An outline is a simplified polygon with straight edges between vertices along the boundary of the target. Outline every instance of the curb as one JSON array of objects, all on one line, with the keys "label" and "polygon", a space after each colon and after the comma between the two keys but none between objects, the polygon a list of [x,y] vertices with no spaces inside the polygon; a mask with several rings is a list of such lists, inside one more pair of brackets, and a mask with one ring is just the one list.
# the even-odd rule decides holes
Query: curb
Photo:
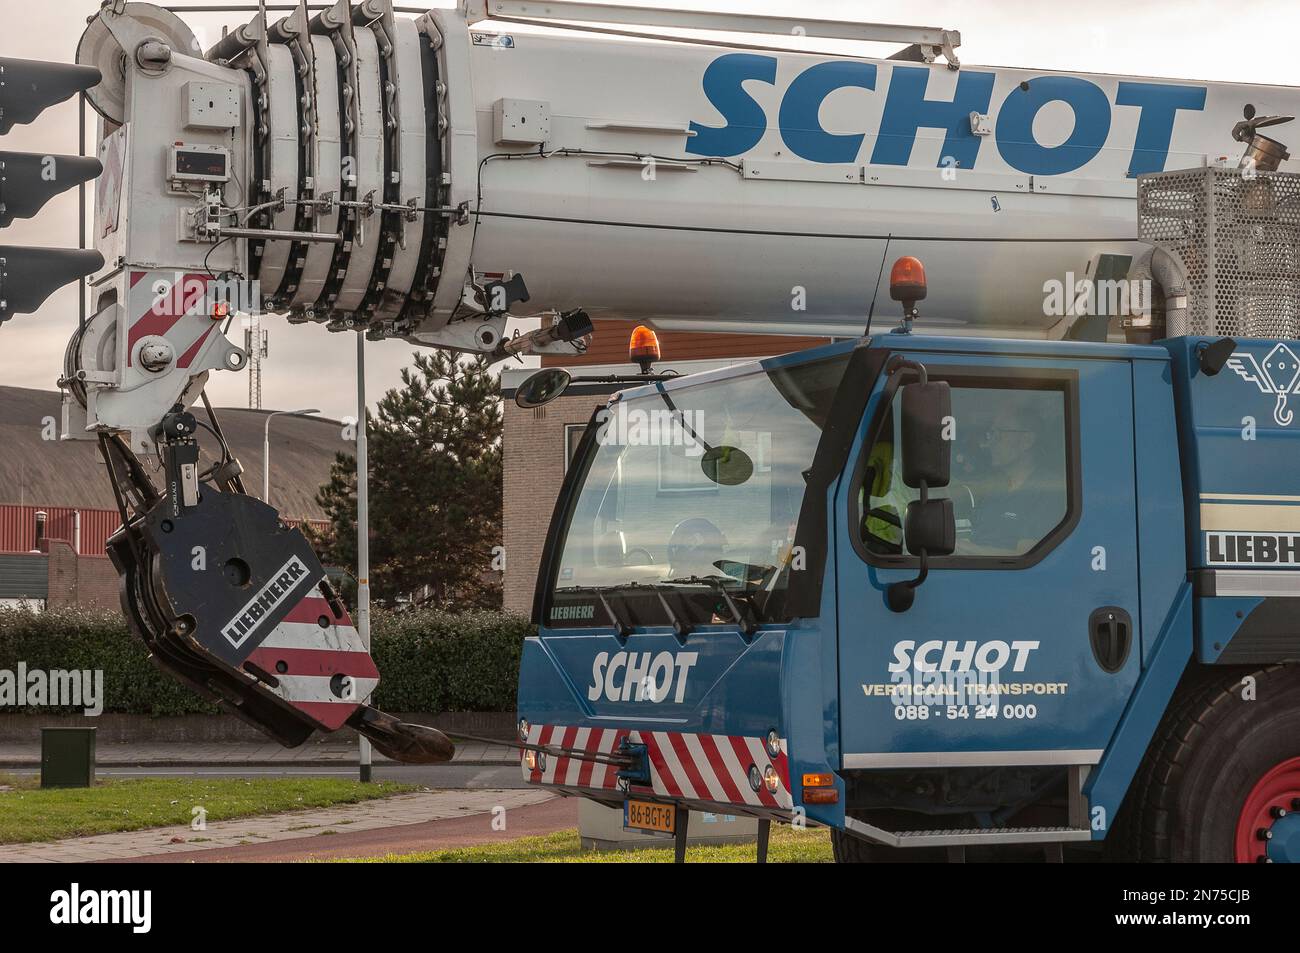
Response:
[{"label": "curb", "polygon": [[[196,759],[162,759],[158,760],[118,760],[96,763],[96,769],[167,767],[206,767],[211,768],[234,767],[356,767],[357,760],[327,759],[279,761],[262,759],[231,761],[216,761]],[[12,759],[0,760],[0,770],[23,769],[39,769],[41,765],[40,758],[30,759]],[[442,763],[446,765],[509,766],[518,767],[518,760],[463,760]],[[388,759],[377,759],[372,763],[376,766],[401,765]],[[438,767],[444,765],[428,765],[424,767]]]}]

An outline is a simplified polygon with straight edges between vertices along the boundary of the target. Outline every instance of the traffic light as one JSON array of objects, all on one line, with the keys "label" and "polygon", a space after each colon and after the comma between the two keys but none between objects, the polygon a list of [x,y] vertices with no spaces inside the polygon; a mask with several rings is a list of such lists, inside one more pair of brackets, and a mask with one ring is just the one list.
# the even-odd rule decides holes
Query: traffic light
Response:
[{"label": "traffic light", "polygon": [[0,323],[6,320],[14,313],[32,314],[57,289],[95,272],[103,266],[103,257],[98,251],[90,250],[0,246]]},{"label": "traffic light", "polygon": [[[56,289],[91,274],[103,266],[103,257],[95,250],[24,247],[0,244],[0,323],[15,313],[34,313]],[[0,229],[6,228],[16,219],[33,218],[55,195],[92,180],[102,174],[102,164],[95,158],[0,151]],[[32,122],[46,109],[97,85],[101,79],[100,71],[92,67],[0,58],[0,137],[10,132],[14,125]]]},{"label": "traffic light", "polygon": [[14,124],[30,123],[46,109],[99,84],[102,78],[98,69],[85,66],[6,58],[0,58],[0,136],[8,134]]},{"label": "traffic light", "polygon": [[104,171],[101,162],[97,158],[0,151],[0,229],[9,226],[15,218],[30,219],[52,198],[59,193],[97,178]]}]

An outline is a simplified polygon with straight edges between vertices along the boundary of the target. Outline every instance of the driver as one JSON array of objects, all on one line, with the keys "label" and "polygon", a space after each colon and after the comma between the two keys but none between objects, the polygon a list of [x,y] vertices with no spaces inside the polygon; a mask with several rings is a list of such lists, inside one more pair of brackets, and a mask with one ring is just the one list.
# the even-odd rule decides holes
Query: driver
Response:
[{"label": "driver", "polygon": [[668,578],[706,577],[720,575],[720,570],[716,564],[725,558],[726,540],[721,530],[711,521],[702,517],[693,517],[682,520],[674,528],[667,544],[667,554],[669,566]]},{"label": "driver", "polygon": [[871,485],[860,490],[859,504],[863,513],[861,537],[869,552],[890,555],[902,554],[903,549],[903,516],[912,497],[902,480],[894,478],[894,449],[891,437],[887,436],[876,443],[870,451],[868,462]]},{"label": "driver", "polygon": [[987,455],[988,479],[984,482],[988,489],[977,497],[972,517],[972,551],[1016,556],[1024,553],[1050,532],[1065,515],[1064,490],[1059,473],[1051,464],[1044,421],[1022,400],[1009,400],[986,430],[981,446]]}]

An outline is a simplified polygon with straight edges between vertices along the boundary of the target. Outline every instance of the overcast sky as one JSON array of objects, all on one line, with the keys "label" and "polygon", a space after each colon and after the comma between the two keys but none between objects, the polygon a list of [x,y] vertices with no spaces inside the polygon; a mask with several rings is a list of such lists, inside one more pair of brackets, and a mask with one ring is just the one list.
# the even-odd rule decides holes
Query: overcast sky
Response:
[{"label": "overcast sky", "polygon": [[[856,0],[671,0],[662,6],[832,18],[905,22],[961,30],[963,43],[959,53],[963,63],[1295,85],[1300,82],[1300,67],[1287,43],[1300,29],[1300,3],[1294,0],[1187,0],[1138,3],[1131,0],[1094,0],[1087,4],[1027,3],[1010,0],[915,0],[903,5]],[[292,326],[278,317],[268,317],[272,354],[264,366],[263,406],[270,408],[320,407],[330,416],[341,417],[355,410],[355,345],[351,335],[329,333],[317,325]],[[54,389],[66,342],[78,319],[75,286],[54,294],[37,315],[18,315],[0,326],[0,384]],[[100,7],[99,0],[0,0],[0,56],[71,62],[86,18]],[[76,103],[71,100],[0,140],[0,149],[74,154],[77,150]],[[76,190],[51,202],[35,222],[17,222],[0,234],[0,244],[77,245]],[[368,344],[367,395],[371,403],[397,382],[398,370],[410,361],[411,345],[391,341]],[[246,375],[215,371],[207,386],[217,405],[246,406]],[[245,22],[247,13],[186,15],[205,49],[219,36],[221,25]],[[849,45],[827,43],[820,48],[850,51]],[[397,5],[418,6],[414,0]]]}]

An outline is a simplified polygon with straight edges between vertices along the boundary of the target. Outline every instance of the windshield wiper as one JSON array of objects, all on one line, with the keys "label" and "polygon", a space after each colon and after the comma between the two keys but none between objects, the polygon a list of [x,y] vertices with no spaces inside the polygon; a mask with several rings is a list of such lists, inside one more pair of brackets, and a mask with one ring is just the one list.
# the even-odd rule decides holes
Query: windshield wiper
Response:
[{"label": "windshield wiper", "polygon": [[[721,595],[742,633],[746,636],[752,636],[760,626],[757,618],[748,618],[741,611],[730,590],[726,586],[724,580],[732,577],[706,576],[693,575],[685,578],[664,580],[662,585],[704,585]],[[746,599],[746,604],[756,617],[757,613],[752,603]]]},{"label": "windshield wiper", "polygon": [[679,640],[684,643],[686,637],[690,635],[693,630],[693,626],[690,622],[680,618],[672,608],[665,596],[663,587],[655,584],[652,588],[669,619],[671,625]]},{"label": "windshield wiper", "polygon": [[721,596],[734,621],[746,637],[753,635],[759,628],[758,611],[748,597],[744,601],[753,617],[747,617],[738,604],[731,591],[727,589],[724,580],[732,580],[729,576],[694,576],[665,580],[655,583],[632,582],[604,587],[586,586],[574,586],[557,588],[556,592],[573,593],[591,593],[597,598],[620,636],[626,638],[634,630],[617,615],[606,597],[606,593],[654,593],[679,639],[684,639],[692,633],[694,625],[679,615],[665,596],[666,592],[676,592],[676,587],[687,585],[706,586]]},{"label": "windshield wiper", "polygon": [[614,611],[604,592],[596,590],[596,595],[610,620],[613,624],[617,635],[622,639],[626,639],[632,632],[632,627],[625,622]]},{"label": "windshield wiper", "polygon": [[635,594],[641,592],[652,593],[657,597],[667,616],[671,625],[679,640],[683,640],[692,633],[693,627],[690,622],[680,617],[664,596],[665,589],[672,590],[662,584],[646,584],[635,582],[605,587],[568,587],[556,591],[575,592],[591,592],[600,600],[610,618],[615,621],[616,626],[625,626],[618,632],[625,638],[633,629],[624,625],[616,616],[605,597],[606,592],[631,593]]},{"label": "windshield wiper", "polygon": [[632,627],[616,614],[605,594],[607,590],[600,587],[588,587],[574,586],[558,588],[556,592],[567,592],[572,593],[589,592],[595,595],[614,627],[617,635],[622,639],[626,639],[632,632]]}]

